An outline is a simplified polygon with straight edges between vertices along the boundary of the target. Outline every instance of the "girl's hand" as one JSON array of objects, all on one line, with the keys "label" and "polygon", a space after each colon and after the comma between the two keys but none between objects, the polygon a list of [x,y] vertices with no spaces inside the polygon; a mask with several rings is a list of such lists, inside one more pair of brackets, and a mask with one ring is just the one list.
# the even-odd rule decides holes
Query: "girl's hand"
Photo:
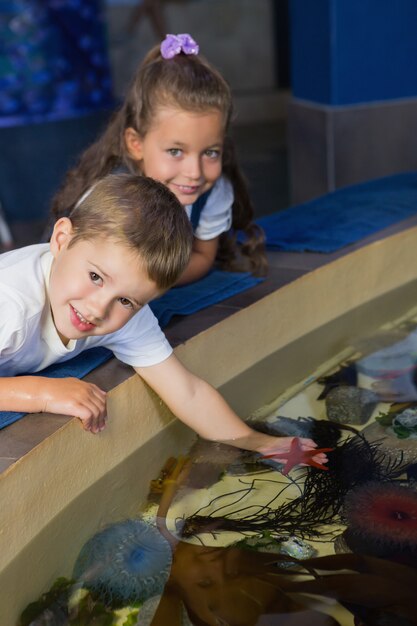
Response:
[{"label": "girl's hand", "polygon": [[106,393],[94,384],[83,381],[76,378],[53,379],[51,378],[40,378],[39,383],[42,406],[41,410],[45,412],[49,412],[78,417],[81,421],[84,429],[93,433],[97,433],[103,430],[105,426],[106,412]]}]

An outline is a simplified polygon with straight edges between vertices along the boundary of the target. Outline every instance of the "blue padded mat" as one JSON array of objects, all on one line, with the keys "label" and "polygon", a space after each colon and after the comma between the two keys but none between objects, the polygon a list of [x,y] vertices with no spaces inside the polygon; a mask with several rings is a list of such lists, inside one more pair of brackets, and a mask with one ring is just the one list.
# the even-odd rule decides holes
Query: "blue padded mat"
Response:
[{"label": "blue padded mat", "polygon": [[[191,284],[171,289],[160,298],[154,301],[150,305],[160,324],[161,328],[165,327],[173,315],[187,315],[198,311],[254,286],[263,280],[255,277],[248,273],[238,273],[219,271],[215,270],[202,279]],[[75,377],[81,378],[113,356],[107,349],[101,347],[88,350],[63,363],[53,365],[33,375],[46,376],[54,378]],[[25,414],[16,412],[0,412],[0,429],[11,424],[20,418]]]},{"label": "blue padded mat", "polygon": [[163,329],[174,315],[187,315],[198,311],[248,289],[254,286],[264,279],[254,277],[249,273],[227,272],[218,270],[214,270],[205,277],[193,283],[172,289],[159,298],[151,302],[150,306]]},{"label": "blue padded mat", "polygon": [[417,171],[382,178],[343,188],[310,201],[258,219],[257,223],[265,230],[267,247],[289,251],[332,252],[357,241],[417,213]]}]

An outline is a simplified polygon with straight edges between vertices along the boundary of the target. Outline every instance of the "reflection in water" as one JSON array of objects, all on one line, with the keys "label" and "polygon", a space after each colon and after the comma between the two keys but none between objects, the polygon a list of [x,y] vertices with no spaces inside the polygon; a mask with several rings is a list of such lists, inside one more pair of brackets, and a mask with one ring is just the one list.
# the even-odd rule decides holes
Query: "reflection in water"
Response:
[{"label": "reflection in water", "polygon": [[196,626],[216,626],[220,625],[241,626],[250,626],[258,624],[261,616],[275,615],[275,621],[262,623],[291,624],[303,624],[310,623],[329,626],[337,623],[330,617],[311,609],[298,597],[287,592],[287,584],[292,585],[291,577],[282,574],[276,564],[276,560],[283,561],[285,556],[266,554],[232,547],[224,548],[213,548],[181,542],[176,547],[171,575],[160,605],[160,610],[156,613],[153,626],[161,626],[167,624],[163,619],[165,602],[169,604],[182,601],[187,608],[192,622]]},{"label": "reflection in water", "polygon": [[[280,624],[284,625],[307,624],[334,625],[339,623],[333,618],[307,606],[311,600],[306,594],[335,598],[368,624],[416,624],[415,595],[417,576],[415,569],[384,560],[352,554],[337,555],[306,560],[291,570],[278,567],[285,558],[281,555],[265,554],[234,548],[209,548],[180,542],[176,549],[171,575],[152,626],[162,626],[168,623],[161,620],[167,605],[171,605],[180,599],[184,602],[195,626],[215,626],[221,624],[233,626],[252,626],[258,624]],[[272,619],[260,620],[261,616],[268,616]]]},{"label": "reflection in water", "polygon": [[[199,440],[189,453],[189,460],[170,460],[152,485],[152,502],[158,501],[140,519],[121,522],[100,531],[84,547],[74,572],[74,580],[62,580],[22,615],[20,626],[91,626],[417,626],[415,591],[417,587],[417,401],[416,383],[417,333],[405,325],[399,330],[387,330],[354,345],[350,358],[320,374],[266,417],[251,424],[266,433],[313,438],[321,448],[333,448],[328,454],[328,471],[309,466],[285,469],[283,465],[254,453]],[[153,568],[151,576],[158,584],[147,585],[144,572]],[[145,544],[134,533],[139,529],[152,539]]]},{"label": "reflection in water", "polygon": [[417,329],[407,333],[406,328],[379,332],[368,338],[356,342],[354,348],[357,357],[343,366],[336,372],[321,378],[321,382],[325,384],[325,388],[322,394],[323,398],[333,387],[350,386],[371,389],[375,395],[375,400],[382,402],[412,402],[417,400]]},{"label": "reflection in water", "polygon": [[[353,554],[345,554],[309,559],[290,569],[280,567],[289,557],[234,548],[213,548],[180,542],[176,547],[170,576],[155,613],[148,622],[141,620],[141,612],[128,611],[135,621],[119,621],[126,625],[180,626],[184,623],[183,610],[184,605],[193,626],[248,626],[263,625],[302,626],[307,624],[322,626],[345,625],[323,612],[318,597],[334,598],[358,618],[357,624],[372,626],[386,626],[413,625],[417,623],[415,611],[415,591],[417,583],[416,569],[390,561]],[[78,610],[67,613],[68,589],[63,587],[60,599],[51,604],[41,617],[28,623],[35,625],[81,624],[106,625],[115,624],[116,616],[91,596],[83,595]],[[311,594],[317,598],[312,603]]]}]

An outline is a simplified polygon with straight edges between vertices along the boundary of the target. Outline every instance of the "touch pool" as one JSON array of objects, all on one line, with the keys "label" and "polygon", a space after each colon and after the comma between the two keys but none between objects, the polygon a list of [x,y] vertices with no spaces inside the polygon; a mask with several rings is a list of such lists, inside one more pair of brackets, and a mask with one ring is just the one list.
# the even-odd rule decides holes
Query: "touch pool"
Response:
[{"label": "touch pool", "polygon": [[[110,524],[137,515],[145,503],[149,480],[157,475],[165,458],[184,452],[192,440],[191,433],[172,419],[155,396],[133,376],[110,392],[110,416],[118,423],[98,438],[83,437],[75,421],[63,428],[2,475],[0,484],[2,503],[2,538],[0,604],[4,626],[15,624],[22,609],[50,587],[58,576],[71,576],[76,556],[88,539]],[[299,279],[180,346],[176,352],[187,364],[221,390],[237,411],[247,416],[310,376],[325,364],[326,373],[330,363],[358,338],[365,337],[391,320],[397,320],[415,305],[417,271],[413,251],[416,245],[417,230],[413,229],[361,249]],[[241,570],[258,572],[259,562],[275,568],[271,575],[291,581],[291,568],[276,569],[269,556],[246,548],[242,558],[242,546],[215,548],[187,538],[178,544],[185,560],[207,560],[216,548],[222,556],[218,562],[226,563],[235,578]],[[201,508],[209,506],[212,499],[199,498],[198,507],[193,498],[179,498],[180,490],[168,508],[167,527],[170,537],[178,532],[177,518],[195,516]],[[321,609],[316,616],[317,601],[313,599],[307,614],[311,623],[324,623]],[[229,614],[216,620],[196,623],[233,623]],[[272,601],[268,589],[263,586],[259,591],[265,603]],[[282,484],[281,472],[267,468],[264,475],[277,477]],[[282,621],[244,621],[234,623],[286,623]],[[351,556],[350,568],[357,573],[359,564]],[[317,593],[317,586],[309,589],[304,580],[304,591]],[[292,552],[290,557],[281,554],[280,561],[297,558]],[[256,580],[250,580],[250,594],[257,585]],[[203,535],[212,537],[213,527]],[[222,512],[215,504],[216,517]],[[291,480],[291,489],[300,490]],[[176,508],[183,499],[180,512]],[[261,476],[257,467],[256,480]]]},{"label": "touch pool", "polygon": [[37,604],[31,604],[23,616],[22,625],[39,624],[46,615],[58,623],[89,624],[94,619],[109,620],[108,624],[155,626],[193,624],[248,626],[259,624],[303,624],[307,621],[328,626],[362,624],[415,624],[414,587],[417,577],[417,309],[368,337],[358,340],[248,418],[253,425],[272,433],[314,437],[319,446],[330,450],[327,470],[313,466],[290,468],[273,460],[221,444],[198,440],[184,458],[169,458],[151,487],[147,505],[133,518],[106,525],[86,542],[75,562],[72,580],[62,580]]}]

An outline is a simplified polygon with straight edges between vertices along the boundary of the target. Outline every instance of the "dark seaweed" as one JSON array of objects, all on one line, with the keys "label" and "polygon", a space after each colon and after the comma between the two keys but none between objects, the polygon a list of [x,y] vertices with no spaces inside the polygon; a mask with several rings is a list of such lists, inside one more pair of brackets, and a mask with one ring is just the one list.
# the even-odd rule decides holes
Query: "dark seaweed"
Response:
[{"label": "dark seaweed", "polygon": [[[319,539],[324,533],[322,526],[341,522],[341,510],[346,494],[355,487],[371,480],[382,482],[397,479],[404,471],[402,460],[392,459],[385,453],[381,451],[378,443],[369,443],[360,433],[344,441],[328,454],[328,472],[309,467],[298,471],[296,484],[300,487],[300,496],[277,507],[276,500],[281,497],[287,487],[276,481],[278,491],[272,500],[255,511],[253,507],[242,507],[230,514],[220,515],[222,505],[209,515],[201,515],[200,510],[184,520],[180,536],[189,537],[205,531],[213,533],[225,530],[243,533],[251,532],[260,533],[268,530],[282,535],[295,534],[300,537]],[[254,488],[265,479],[254,479],[246,489],[240,490],[237,504]],[[221,501],[226,497],[228,502],[233,493],[220,496],[211,502]]]},{"label": "dark seaweed", "polygon": [[357,371],[355,363],[349,362],[342,366],[335,372],[329,375],[323,376],[318,378],[317,381],[319,384],[324,385],[324,388],[318,397],[319,400],[325,399],[330,390],[341,385],[356,386],[357,384]]},{"label": "dark seaweed", "polygon": [[326,447],[336,447],[344,431],[348,431],[358,433],[357,429],[341,424],[324,420],[318,420],[312,417],[306,417],[290,418],[277,415],[272,422],[252,420],[249,423],[251,427],[260,432],[276,436],[290,436],[312,438],[317,444],[319,448]]}]

